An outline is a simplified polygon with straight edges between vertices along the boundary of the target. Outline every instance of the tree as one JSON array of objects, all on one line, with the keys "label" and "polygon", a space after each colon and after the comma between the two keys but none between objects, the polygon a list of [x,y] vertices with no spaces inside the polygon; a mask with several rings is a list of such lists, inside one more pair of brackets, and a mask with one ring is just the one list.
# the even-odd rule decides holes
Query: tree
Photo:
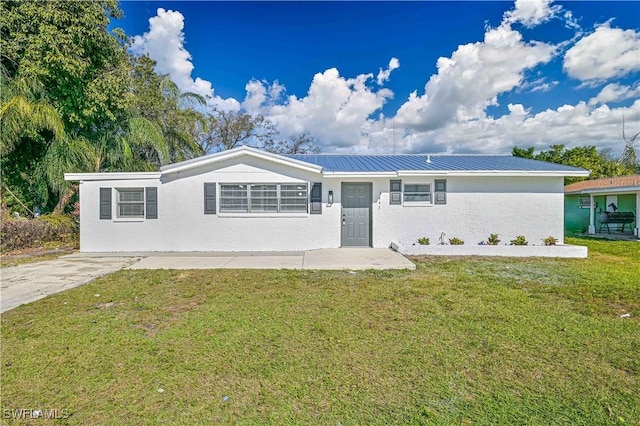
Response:
[{"label": "tree", "polygon": [[19,76],[10,78],[6,69],[0,65],[0,83],[2,87],[0,94],[0,146],[2,178],[2,184],[10,187],[9,191],[18,202],[32,210],[40,203],[46,203],[49,198],[49,190],[58,191],[61,187],[61,174],[63,170],[71,171],[78,166],[86,163],[87,146],[78,147],[78,142],[66,134],[62,120],[58,112],[49,102],[44,93],[42,85],[36,80]]},{"label": "tree", "polygon": [[617,162],[618,163],[630,168],[637,169],[635,170],[640,171],[640,164],[635,147],[636,140],[640,137],[640,131],[632,135],[628,140],[625,133],[625,123],[623,115],[622,128],[622,137],[625,143],[625,146],[621,155]]},{"label": "tree", "polygon": [[262,115],[253,116],[246,113],[230,111],[218,111],[213,114],[214,120],[210,120],[209,136],[210,144],[221,150],[228,150],[244,144],[251,141],[256,145],[263,145],[269,143],[278,132],[271,122]]},{"label": "tree", "polygon": [[126,121],[130,99],[129,93],[130,70],[122,32],[111,34],[106,30],[110,18],[117,18],[120,14],[115,0],[101,0],[92,2],[36,1],[13,1],[0,3],[0,18],[2,83],[2,139],[1,143],[3,184],[8,185],[31,207],[42,206],[47,210],[56,205],[60,194],[69,186],[63,179],[63,172],[81,171],[90,166],[92,147],[90,143],[106,132],[122,132],[121,123]]},{"label": "tree", "polygon": [[1,58],[2,72],[0,148],[3,182],[28,205],[60,210],[76,189],[63,180],[64,172],[155,170],[164,163],[186,159],[200,154],[200,149],[194,138],[193,128],[205,123],[204,116],[193,107],[205,102],[200,95],[181,93],[167,76],[158,76],[153,69],[155,63],[147,57],[138,58],[128,53],[126,36],[121,30],[107,31],[109,21],[122,15],[115,0],[98,0],[89,2],[45,1],[13,1],[0,3]]},{"label": "tree", "polygon": [[518,157],[530,159],[534,159],[534,154],[535,148],[531,147],[527,149],[520,148],[516,146],[512,149],[512,155]]},{"label": "tree", "polygon": [[190,92],[181,92],[175,83],[171,81],[168,75],[158,75],[154,70],[155,62],[146,55],[132,58],[133,68],[132,94],[133,114],[145,118],[158,126],[167,143],[169,154],[164,161],[173,162],[185,160],[202,154],[200,146],[198,142],[199,130],[206,130],[207,121],[205,115],[195,108],[206,106],[206,101],[203,96]]},{"label": "tree", "polygon": [[274,140],[268,141],[264,144],[263,149],[269,152],[280,154],[315,154],[320,152],[319,147],[315,145],[316,140],[309,132],[305,132],[289,140],[273,141]]},{"label": "tree", "polygon": [[[610,157],[609,152],[605,150],[598,152],[595,146],[578,147],[566,149],[564,145],[552,145],[548,151],[542,151],[533,156],[534,148],[522,149],[514,146],[512,153],[515,156],[583,168],[592,171],[588,179],[594,179],[632,174],[634,173],[634,169],[618,163]],[[566,184],[582,180],[584,178],[565,178]]]},{"label": "tree", "polygon": [[24,135],[28,133],[36,133],[42,131],[49,131],[54,138],[64,139],[64,126],[60,116],[57,111],[49,102],[43,94],[42,86],[36,81],[19,76],[14,79],[10,78],[6,69],[0,65],[0,113],[0,155],[7,155],[14,149]]},{"label": "tree", "polygon": [[92,2],[48,1],[15,1],[1,2],[0,24],[2,41],[1,61],[12,77],[19,75],[38,81],[61,116],[68,133],[73,133],[90,138],[106,128],[117,126],[120,119],[127,114],[130,99],[129,92],[130,70],[127,53],[124,44],[126,40],[123,32],[115,30],[113,34],[107,30],[110,20],[122,16],[116,0],[97,0]]}]

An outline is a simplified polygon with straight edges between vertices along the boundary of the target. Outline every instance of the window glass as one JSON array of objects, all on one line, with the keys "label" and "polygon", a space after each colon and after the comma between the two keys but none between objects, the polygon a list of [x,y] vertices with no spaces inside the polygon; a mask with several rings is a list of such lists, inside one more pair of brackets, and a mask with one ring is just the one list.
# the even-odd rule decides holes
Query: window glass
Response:
[{"label": "window glass", "polygon": [[243,184],[222,184],[220,187],[220,212],[248,212],[248,199],[247,201],[248,186]]},{"label": "window glass", "polygon": [[308,185],[305,183],[301,184],[220,184],[220,212],[270,213],[295,212],[306,213],[308,204]]},{"label": "window glass", "polygon": [[118,217],[123,218],[144,218],[144,188],[122,188],[117,190],[118,196],[117,205]]},{"label": "window glass", "polygon": [[404,189],[404,202],[431,202],[431,184],[405,184]]},{"label": "window glass", "polygon": [[285,212],[307,212],[307,185],[305,184],[286,185],[282,183],[280,190],[280,211]]}]

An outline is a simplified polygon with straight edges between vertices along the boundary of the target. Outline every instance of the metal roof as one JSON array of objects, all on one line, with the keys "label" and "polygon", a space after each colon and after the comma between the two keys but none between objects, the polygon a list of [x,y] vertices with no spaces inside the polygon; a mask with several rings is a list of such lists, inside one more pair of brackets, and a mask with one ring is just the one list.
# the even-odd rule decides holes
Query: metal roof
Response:
[{"label": "metal roof", "polygon": [[490,171],[554,172],[584,172],[584,169],[507,155],[439,155],[408,154],[392,155],[343,155],[321,154],[293,154],[285,157],[322,166],[323,172],[344,173],[366,173],[408,171],[432,171],[436,172],[451,171],[471,172]]}]

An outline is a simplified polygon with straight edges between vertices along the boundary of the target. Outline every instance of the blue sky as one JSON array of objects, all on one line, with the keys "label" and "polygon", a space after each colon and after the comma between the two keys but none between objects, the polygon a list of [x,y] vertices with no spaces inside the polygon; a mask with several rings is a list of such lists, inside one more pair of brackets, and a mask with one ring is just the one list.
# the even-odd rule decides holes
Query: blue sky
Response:
[{"label": "blue sky", "polygon": [[640,2],[553,2],[538,0],[508,2],[121,2],[125,17],[115,23],[134,39],[133,52],[148,54],[158,62],[157,71],[170,74],[181,88],[209,96],[212,108],[233,109],[266,116],[279,128],[282,138],[308,131],[314,136],[323,152],[391,152],[394,148],[399,152],[457,152],[508,153],[514,145],[545,149],[556,142],[571,146],[594,145],[617,152],[622,150],[621,125],[624,114],[628,135],[640,131]]}]

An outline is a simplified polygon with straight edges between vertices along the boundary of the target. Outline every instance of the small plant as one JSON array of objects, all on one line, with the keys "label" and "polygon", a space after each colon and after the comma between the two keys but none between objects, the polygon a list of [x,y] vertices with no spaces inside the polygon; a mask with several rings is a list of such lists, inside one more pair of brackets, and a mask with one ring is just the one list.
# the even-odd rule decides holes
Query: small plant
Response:
[{"label": "small plant", "polygon": [[526,240],[525,236],[519,235],[513,240],[511,240],[511,245],[515,245],[522,246],[528,245],[528,243]]},{"label": "small plant", "polygon": [[498,245],[498,242],[499,244],[501,240],[497,237],[500,235],[496,234],[490,234],[489,239],[488,237],[487,244],[490,245]]},{"label": "small plant", "polygon": [[429,238],[425,237],[422,237],[417,240],[420,245],[429,245],[430,243],[430,242]]},{"label": "small plant", "polygon": [[544,238],[542,240],[545,246],[555,246],[558,240],[554,237],[552,236],[548,236],[550,237]]},{"label": "small plant", "polygon": [[452,245],[464,245],[464,241],[456,237],[449,239],[449,244]]}]

